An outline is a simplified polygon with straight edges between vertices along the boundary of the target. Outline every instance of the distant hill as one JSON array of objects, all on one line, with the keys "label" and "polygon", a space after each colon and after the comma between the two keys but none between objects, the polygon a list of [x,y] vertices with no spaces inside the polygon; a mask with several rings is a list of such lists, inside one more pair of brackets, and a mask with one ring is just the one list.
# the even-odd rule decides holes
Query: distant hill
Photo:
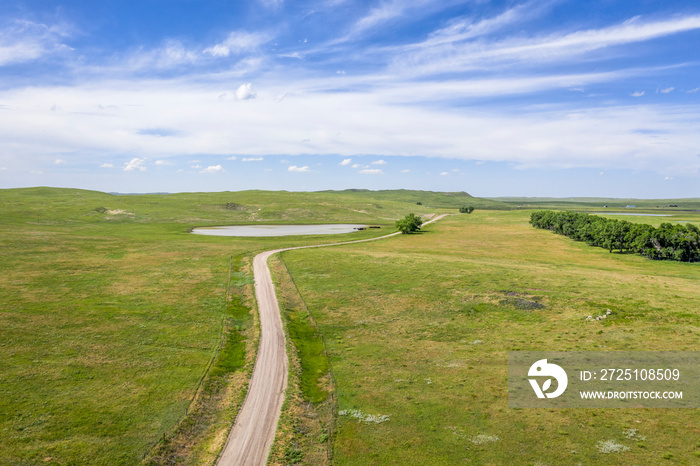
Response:
[{"label": "distant hill", "polygon": [[458,208],[464,205],[472,205],[476,208],[481,209],[507,209],[511,207],[504,203],[496,200],[475,197],[463,191],[459,192],[439,192],[401,189],[397,190],[379,190],[375,191],[364,189],[349,189],[340,191],[319,191],[333,195],[351,194],[361,198],[413,203],[421,202],[423,205],[442,208]]},{"label": "distant hill", "polygon": [[605,208],[612,209],[627,209],[632,208],[648,210],[662,209],[667,210],[700,210],[700,198],[662,199],[607,198],[587,197],[553,198],[549,197],[497,197],[488,199],[508,205],[513,208],[537,208],[597,210]]},{"label": "distant hill", "polygon": [[0,189],[0,212],[4,220],[38,224],[83,222],[140,223],[181,223],[197,225],[270,222],[275,223],[380,223],[389,224],[411,212],[420,215],[471,205],[478,209],[509,209],[508,204],[474,197],[465,192],[448,193],[407,190],[389,190],[381,191],[359,190],[300,192],[254,190],[231,192],[156,194],[116,194],[76,189],[37,187],[33,188]]}]

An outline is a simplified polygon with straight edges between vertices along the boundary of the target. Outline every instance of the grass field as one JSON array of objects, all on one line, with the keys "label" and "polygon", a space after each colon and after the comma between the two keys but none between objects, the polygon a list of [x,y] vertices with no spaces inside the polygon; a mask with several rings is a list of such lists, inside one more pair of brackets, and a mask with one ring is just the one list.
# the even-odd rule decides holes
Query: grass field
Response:
[{"label": "grass field", "polygon": [[[0,464],[135,464],[145,459],[153,463],[209,464],[216,455],[245,390],[256,338],[249,265],[254,253],[273,248],[366,238],[389,233],[395,220],[409,212],[423,215],[470,205],[504,210],[452,216],[426,228],[424,233],[357,245],[283,253],[283,267],[291,273],[285,280],[291,331],[299,341],[298,357],[314,359],[291,364],[298,387],[282,416],[289,439],[314,434],[313,442],[276,446],[279,460],[323,458],[330,444],[335,464],[498,463],[586,464],[605,460],[624,464],[698,461],[698,410],[508,410],[505,390],[507,349],[603,350],[638,349],[698,349],[698,303],[700,270],[696,264],[660,263],[629,255],[610,254],[527,225],[528,211],[508,211],[509,204],[472,198],[464,193],[430,193],[411,191],[294,193],[261,191],[134,196],[45,188],[0,191]],[[188,234],[194,226],[258,223],[368,223],[383,227],[345,235],[274,238],[223,238]],[[317,341],[302,348],[316,325],[327,344],[336,392],[325,399],[329,384]],[[304,397],[323,400],[324,416],[335,409],[337,430],[328,432]],[[607,456],[596,450],[597,441],[623,442],[631,451]],[[641,217],[627,220],[653,222],[698,220],[691,211],[675,217]],[[615,312],[604,324],[582,321],[585,316],[608,307]],[[624,429],[635,428],[646,440],[625,437]],[[195,392],[211,363],[212,368],[199,393]],[[303,373],[304,366],[320,373],[312,377]],[[305,318],[307,308],[316,324]]]},{"label": "grass field", "polygon": [[[529,212],[478,211],[473,214],[452,216],[426,228],[425,233],[366,244],[284,252],[284,259],[309,310],[328,344],[340,415],[334,445],[335,464],[622,464],[697,463],[700,459],[700,414],[697,409],[589,409],[545,410],[509,409],[507,403],[507,350],[609,351],[626,350],[700,350],[700,267],[696,264],[656,262],[632,255],[611,254],[528,225]],[[608,308],[614,312],[605,322],[584,322],[586,315],[603,313]],[[630,448],[622,453],[602,453],[604,442]]]},{"label": "grass field", "polygon": [[[167,440],[191,404],[200,380],[220,345],[222,330],[241,321],[225,302],[232,256],[242,262],[257,252],[277,247],[319,243],[375,236],[386,230],[369,230],[346,235],[250,239],[235,239],[192,235],[187,232],[194,226],[257,222],[286,223],[355,222],[392,226],[393,220],[413,208],[418,213],[431,211],[431,202],[458,203],[473,200],[468,194],[448,195],[437,193],[393,192],[374,200],[370,193],[290,193],[280,192],[200,193],[165,195],[116,195],[78,190],[35,188],[0,190],[0,434],[0,464],[132,464],[140,462],[163,437]],[[221,361],[213,366],[226,371],[237,367],[241,356],[224,344]],[[233,281],[247,282],[241,271],[234,271]],[[418,207],[416,195],[425,201]],[[246,339],[256,332],[246,330]]]}]

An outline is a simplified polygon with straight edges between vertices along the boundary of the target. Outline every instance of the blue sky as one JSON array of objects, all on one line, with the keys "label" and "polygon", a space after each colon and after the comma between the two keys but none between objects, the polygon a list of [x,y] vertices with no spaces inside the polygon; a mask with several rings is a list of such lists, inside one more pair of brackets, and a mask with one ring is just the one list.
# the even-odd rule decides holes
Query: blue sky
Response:
[{"label": "blue sky", "polygon": [[390,0],[378,1],[322,0],[294,1],[112,0],[79,1],[4,1],[0,25],[0,188],[46,185],[123,192],[167,192],[260,189],[312,190],[358,188],[381,189],[401,188],[467,192],[479,196],[539,196],[700,197],[700,4],[696,1],[537,0],[523,1]]}]

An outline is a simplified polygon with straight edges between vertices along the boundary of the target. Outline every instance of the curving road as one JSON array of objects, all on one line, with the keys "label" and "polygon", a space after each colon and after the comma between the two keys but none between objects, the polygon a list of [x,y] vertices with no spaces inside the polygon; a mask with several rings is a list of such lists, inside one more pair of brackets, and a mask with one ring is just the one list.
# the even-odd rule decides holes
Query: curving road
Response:
[{"label": "curving road", "polygon": [[[288,250],[331,246],[378,240],[401,234],[396,232],[391,234],[375,238],[327,244],[278,249],[264,252],[255,256],[253,263],[256,296],[260,322],[261,334],[256,362],[250,382],[246,398],[238,414],[223,451],[217,463],[218,466],[265,465],[273,442],[284,398],[288,374],[288,363],[285,345],[285,337],[279,307],[267,261],[271,255]],[[443,218],[446,214],[442,214],[424,223],[425,225]]]}]

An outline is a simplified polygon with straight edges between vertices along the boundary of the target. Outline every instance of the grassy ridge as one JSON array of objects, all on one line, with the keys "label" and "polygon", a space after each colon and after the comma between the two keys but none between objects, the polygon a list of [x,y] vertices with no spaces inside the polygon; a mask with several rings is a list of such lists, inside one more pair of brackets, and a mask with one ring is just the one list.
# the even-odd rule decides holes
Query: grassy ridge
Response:
[{"label": "grassy ridge", "polygon": [[113,223],[149,223],[194,226],[200,225],[237,224],[265,222],[273,223],[376,222],[388,224],[405,215],[407,209],[413,209],[416,214],[434,212],[436,208],[456,208],[467,203],[480,207],[505,207],[504,204],[472,197],[465,193],[440,193],[404,190],[390,191],[371,191],[359,190],[315,192],[251,191],[213,193],[199,193],[120,195],[72,189],[37,188],[0,190],[0,197],[3,203],[3,223],[68,223],[95,224],[108,220]]},{"label": "grassy ridge", "polygon": [[[425,228],[425,233],[358,245],[286,252],[284,258],[302,295],[327,342],[336,386],[340,414],[333,458],[337,464],[593,464],[658,464],[669,459],[679,464],[691,464],[700,458],[698,410],[599,409],[545,410],[514,410],[507,407],[507,350],[607,351],[626,350],[700,350],[698,299],[700,295],[700,268],[695,264],[661,263],[627,255],[611,254],[528,226],[528,212],[476,212],[471,215],[453,216]],[[631,449],[621,453],[602,453],[599,442],[613,441]],[[608,308],[614,313],[602,322],[584,322],[586,315],[603,313]],[[635,438],[628,437],[630,429],[637,429]]]}]

